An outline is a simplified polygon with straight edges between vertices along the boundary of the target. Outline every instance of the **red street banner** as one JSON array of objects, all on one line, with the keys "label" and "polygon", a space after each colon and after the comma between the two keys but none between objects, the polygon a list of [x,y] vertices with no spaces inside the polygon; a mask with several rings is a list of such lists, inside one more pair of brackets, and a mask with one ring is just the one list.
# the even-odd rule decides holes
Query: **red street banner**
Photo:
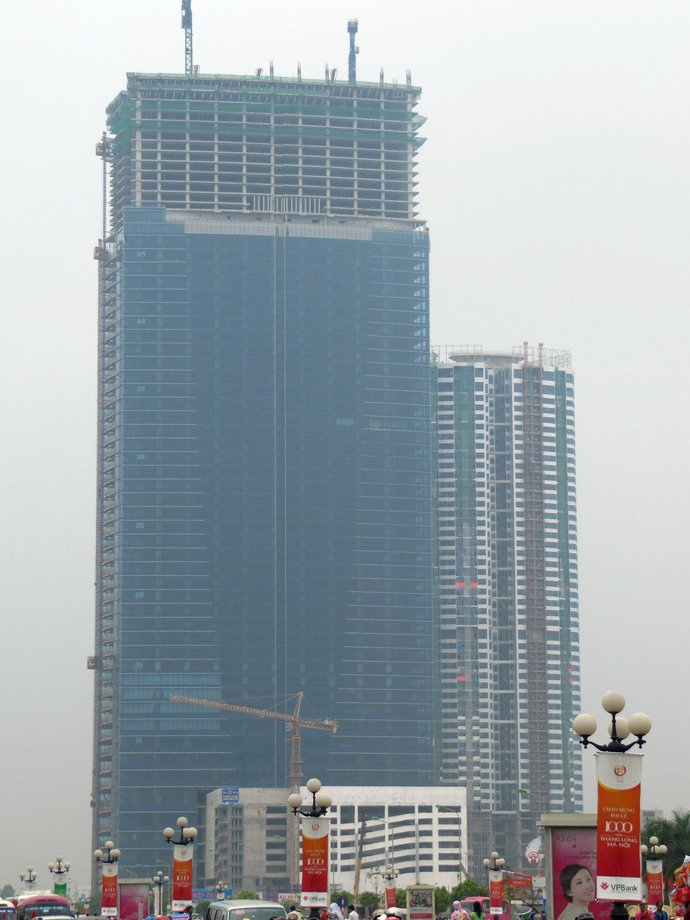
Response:
[{"label": "red street banner", "polygon": [[385,887],[385,896],[386,908],[397,907],[397,894],[396,887]]},{"label": "red street banner", "polygon": [[647,886],[647,897],[649,905],[655,905],[660,900],[663,904],[664,896],[663,885],[662,860],[646,860]]},{"label": "red street banner", "polygon": [[501,914],[503,911],[503,874],[502,870],[489,870],[489,902],[491,914]]},{"label": "red street banner", "polygon": [[300,907],[327,907],[329,903],[329,885],[328,876],[329,854],[329,817],[314,818],[304,816],[302,820],[302,889],[300,900]]},{"label": "red street banner", "polygon": [[102,899],[101,916],[106,917],[116,917],[118,913],[118,867],[116,862],[110,863],[103,862],[102,865]]},{"label": "red street banner", "polygon": [[173,854],[172,883],[172,911],[184,911],[192,902],[192,880],[193,858],[193,846],[186,844],[175,844]]},{"label": "red street banner", "polygon": [[511,887],[517,892],[527,892],[530,896],[534,886],[534,879],[532,875],[525,873],[511,872],[509,875],[508,881]]},{"label": "red street banner", "polygon": [[596,897],[601,900],[616,901],[641,901],[640,830],[640,783],[642,755],[629,753],[603,752],[596,756],[598,787],[597,827],[597,882]]}]

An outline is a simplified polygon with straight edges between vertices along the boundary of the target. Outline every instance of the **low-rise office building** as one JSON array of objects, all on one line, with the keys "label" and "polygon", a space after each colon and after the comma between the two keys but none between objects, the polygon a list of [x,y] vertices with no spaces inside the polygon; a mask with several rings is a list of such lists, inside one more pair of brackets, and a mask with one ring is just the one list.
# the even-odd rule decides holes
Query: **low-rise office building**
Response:
[{"label": "low-rise office building", "polygon": [[[383,869],[389,866],[396,870],[399,888],[421,881],[452,887],[465,873],[467,854],[465,814],[466,798],[464,789],[436,787],[330,787],[326,788],[334,801],[329,811],[331,818],[331,890],[355,891],[355,875],[359,871],[358,891],[384,891]],[[290,878],[291,848],[297,840],[297,817],[287,808],[285,788],[244,788],[229,790],[221,788],[206,794],[202,831],[197,846],[197,878],[208,886],[222,880],[234,891],[253,890],[265,897],[275,897],[280,893],[298,890],[296,880]]]}]

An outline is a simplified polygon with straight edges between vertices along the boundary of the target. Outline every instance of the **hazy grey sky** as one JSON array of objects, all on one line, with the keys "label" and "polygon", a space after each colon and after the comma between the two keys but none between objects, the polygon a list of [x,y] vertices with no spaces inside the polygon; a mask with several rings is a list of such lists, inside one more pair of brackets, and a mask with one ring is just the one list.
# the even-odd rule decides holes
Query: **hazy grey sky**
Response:
[{"label": "hazy grey sky", "polygon": [[[358,76],[365,80],[404,80],[407,67],[423,90],[421,113],[428,117],[420,160],[421,215],[429,221],[432,244],[432,342],[507,347],[526,341],[571,350],[576,375],[581,613],[584,706],[599,715],[601,694],[612,687],[626,693],[629,711],[647,710],[654,722],[644,769],[643,804],[647,807],[687,807],[688,560],[688,332],[690,205],[690,2],[679,0],[380,0],[374,3],[193,0],[195,59],[203,72],[251,73],[273,60],[276,73],[320,78],[326,63],[347,75],[347,18],[359,18]],[[179,72],[185,63],[179,0],[23,0],[8,7],[3,18],[2,70],[4,139],[0,152],[5,228],[0,255],[0,396],[2,503],[0,595],[4,686],[0,716],[5,752],[0,791],[0,884],[14,883],[29,863],[39,868],[39,884],[49,885],[46,865],[58,852],[72,860],[75,880],[86,883],[90,869],[91,678],[85,661],[92,648],[95,463],[96,266],[91,255],[100,231],[100,162],[93,151],[105,124],[104,107],[125,85],[126,71]]]}]

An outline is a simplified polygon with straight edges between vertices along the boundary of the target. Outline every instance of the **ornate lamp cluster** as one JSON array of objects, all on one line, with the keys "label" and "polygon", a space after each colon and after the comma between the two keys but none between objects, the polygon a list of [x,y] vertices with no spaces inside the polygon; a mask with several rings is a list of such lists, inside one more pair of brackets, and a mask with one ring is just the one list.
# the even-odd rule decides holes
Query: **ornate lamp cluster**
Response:
[{"label": "ornate lamp cluster", "polygon": [[21,881],[25,883],[29,887],[33,885],[37,878],[37,875],[33,866],[29,866],[25,872],[20,873],[19,877]]},{"label": "ornate lamp cluster", "polygon": [[198,832],[196,827],[190,826],[187,817],[181,816],[177,818],[176,823],[179,829],[179,839],[174,839],[175,830],[171,827],[166,827],[163,831],[163,835],[168,843],[182,845],[192,843],[196,837]]},{"label": "ornate lamp cluster", "polygon": [[[590,740],[597,728],[596,718],[588,713],[580,713],[573,721],[572,726],[575,733],[580,736],[580,743],[586,748],[590,745],[600,751],[624,753],[636,745],[642,747],[646,742],[645,736],[650,732],[652,724],[650,717],[644,713],[635,713],[628,718],[620,715],[625,705],[625,699],[622,693],[615,691],[608,691],[602,698],[602,707],[612,716],[608,729],[611,740],[606,744],[601,744]],[[638,737],[625,745],[624,740],[632,734]]]},{"label": "ornate lamp cluster", "polygon": [[96,849],[94,852],[94,857],[97,862],[108,864],[116,863],[119,859],[121,855],[121,851],[115,847],[114,842],[110,840],[107,840],[104,845],[103,849]]},{"label": "ornate lamp cluster", "polygon": [[299,793],[294,793],[289,796],[287,800],[288,807],[293,810],[293,814],[300,814],[305,817],[320,817],[326,814],[332,802],[332,797],[322,790],[320,780],[316,778],[310,778],[306,785],[307,790],[312,794],[312,801],[311,805],[307,804],[303,806],[302,797]]},{"label": "ornate lamp cluster", "polygon": [[66,861],[61,855],[57,855],[54,862],[48,864],[49,871],[54,875],[60,877],[68,873],[71,867],[70,862]]},{"label": "ornate lamp cluster", "polygon": [[217,895],[218,900],[223,900],[225,896],[226,885],[224,881],[218,881],[215,886],[215,890]]},{"label": "ornate lamp cluster", "polygon": [[668,850],[666,845],[659,843],[659,839],[655,836],[651,836],[649,839],[649,846],[642,844],[640,848],[642,856],[649,856],[652,860],[661,858],[667,854]]},{"label": "ornate lamp cluster", "polygon": [[394,882],[397,878],[399,874],[399,870],[391,865],[381,867],[380,871],[382,878],[387,882]]},{"label": "ornate lamp cluster", "polygon": [[485,858],[483,861],[483,865],[487,870],[492,871],[502,870],[506,864],[506,860],[500,856],[497,851],[492,851],[489,858]]},{"label": "ornate lamp cluster", "polygon": [[163,886],[169,882],[169,877],[164,874],[162,870],[159,870],[151,879],[152,884],[160,891],[162,891]]}]

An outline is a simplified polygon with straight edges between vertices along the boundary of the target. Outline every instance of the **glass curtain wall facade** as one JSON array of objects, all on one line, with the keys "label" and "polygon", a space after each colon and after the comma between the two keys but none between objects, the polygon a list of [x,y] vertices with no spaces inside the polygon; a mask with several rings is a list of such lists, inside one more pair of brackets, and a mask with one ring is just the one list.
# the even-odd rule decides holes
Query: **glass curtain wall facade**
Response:
[{"label": "glass curtain wall facade", "polygon": [[537,821],[541,812],[582,810],[581,753],[568,728],[579,707],[580,681],[575,475],[574,383],[569,354],[526,347],[509,354],[455,349],[434,354],[436,418],[437,514],[441,644],[442,782],[468,786],[470,872],[481,878],[481,860],[496,848],[514,868],[526,865],[525,848],[538,835]]},{"label": "glass curtain wall facade", "polygon": [[303,690],[302,718],[338,720],[338,733],[302,729],[301,749],[305,772],[333,785],[432,785],[435,779],[430,412],[428,349],[428,235],[415,216],[414,184],[419,89],[401,86],[251,78],[129,74],[128,87],[108,109],[108,132],[101,145],[109,179],[110,226],[97,248],[100,270],[99,466],[94,746],[94,846],[113,838],[131,864],[151,873],[165,856],[161,830],[183,813],[193,821],[198,793],[224,785],[286,787],[290,781],[290,736],[285,721],[170,702],[174,693],[291,714],[296,693]]}]

